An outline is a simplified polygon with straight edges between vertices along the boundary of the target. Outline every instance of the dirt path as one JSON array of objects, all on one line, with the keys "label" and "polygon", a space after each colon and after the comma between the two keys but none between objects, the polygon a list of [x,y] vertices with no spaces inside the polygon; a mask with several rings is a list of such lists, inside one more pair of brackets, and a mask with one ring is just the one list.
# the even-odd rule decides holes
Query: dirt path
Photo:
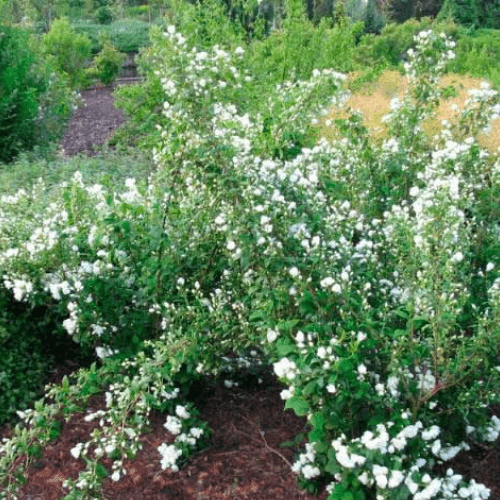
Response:
[{"label": "dirt path", "polygon": [[96,147],[105,143],[115,129],[121,125],[126,121],[122,111],[114,108],[114,98],[112,94],[114,88],[97,86],[92,89],[80,92],[85,102],[85,106],[80,107],[74,114],[71,119],[69,128],[65,135],[61,141],[60,145],[64,151],[64,156],[70,156],[82,153],[92,156],[96,155]]}]

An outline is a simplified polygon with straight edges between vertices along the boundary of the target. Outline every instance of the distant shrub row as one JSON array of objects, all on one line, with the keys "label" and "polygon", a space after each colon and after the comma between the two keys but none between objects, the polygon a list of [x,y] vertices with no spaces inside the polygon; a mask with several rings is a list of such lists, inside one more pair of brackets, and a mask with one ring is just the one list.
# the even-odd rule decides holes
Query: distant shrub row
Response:
[{"label": "distant shrub row", "polygon": [[141,48],[149,45],[149,24],[143,21],[131,19],[126,19],[117,21],[105,26],[104,25],[85,21],[76,21],[72,22],[72,26],[76,32],[87,36],[91,42],[91,51],[95,54],[100,50],[100,46],[98,38],[100,31],[106,31],[109,35],[112,43],[118,51],[127,53],[132,52],[137,52]]}]

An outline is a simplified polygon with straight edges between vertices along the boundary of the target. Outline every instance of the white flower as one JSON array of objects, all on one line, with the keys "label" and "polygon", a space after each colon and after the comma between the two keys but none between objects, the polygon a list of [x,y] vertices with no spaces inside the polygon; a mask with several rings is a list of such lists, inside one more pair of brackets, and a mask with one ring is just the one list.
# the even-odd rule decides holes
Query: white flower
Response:
[{"label": "white flower", "polygon": [[175,410],[177,415],[178,416],[183,419],[186,419],[190,417],[190,415],[185,406],[177,405]]},{"label": "white flower", "polygon": [[331,287],[334,283],[335,282],[333,278],[332,277],[328,277],[321,280],[320,285],[323,288],[327,288]]},{"label": "white flower", "polygon": [[115,482],[117,482],[120,478],[120,471],[116,470],[111,476],[111,479]]},{"label": "white flower", "polygon": [[358,332],[357,336],[357,340],[358,342],[362,342],[362,341],[366,340],[367,336],[366,334],[362,332]]},{"label": "white flower", "polygon": [[275,341],[279,335],[279,334],[276,330],[270,329],[268,329],[267,332],[267,339],[269,343],[271,343]]},{"label": "white flower", "polygon": [[426,430],[422,431],[422,437],[425,441],[429,441],[434,439],[438,436],[440,432],[440,428],[436,425],[433,425],[433,426]]},{"label": "white flower", "polygon": [[286,400],[291,398],[292,396],[293,398],[293,391],[290,389],[284,389],[286,390],[282,390],[280,394],[281,399]]},{"label": "white flower", "polygon": [[110,356],[114,353],[113,352],[111,349],[102,347],[97,347],[95,348],[96,352],[96,355],[100,358],[105,358]]},{"label": "white flower", "polygon": [[232,240],[227,243],[227,247],[226,247],[229,251],[233,251],[236,247],[236,243]]},{"label": "white flower", "polygon": [[77,445],[70,450],[71,455],[76,459],[78,459],[80,455],[82,449],[84,445],[83,443],[78,443]]},{"label": "white flower", "polygon": [[436,479],[432,480],[425,489],[419,492],[414,495],[414,500],[427,500],[435,496],[439,491],[441,487],[441,480],[436,478]]},{"label": "white flower", "polygon": [[70,318],[63,321],[63,326],[70,335],[74,333],[76,329],[77,325],[76,321],[73,319]]},{"label": "white flower", "polygon": [[197,438],[201,437],[204,433],[203,429],[199,428],[192,428],[191,430],[190,428],[190,433],[193,437]]},{"label": "white flower", "polygon": [[340,294],[342,290],[340,285],[339,284],[335,284],[334,286],[333,284],[332,291],[335,293]]},{"label": "white flower", "polygon": [[459,251],[451,257],[451,261],[454,262],[458,263],[462,261],[464,258],[463,253]]},{"label": "white flower", "polygon": [[165,423],[164,426],[168,431],[175,435],[181,434],[180,433],[182,429],[182,424],[180,419],[174,416],[170,415],[168,415]]},{"label": "white flower", "polygon": [[431,450],[434,455],[438,455],[438,454],[441,449],[441,442],[438,438],[433,444]]},{"label": "white flower", "polygon": [[378,487],[385,489],[387,486],[388,481],[387,476],[389,472],[388,468],[384,466],[380,466],[376,464],[372,466],[372,472],[375,478]]},{"label": "white flower", "polygon": [[286,378],[292,380],[295,378],[297,370],[296,364],[292,361],[287,358],[283,358],[278,362],[274,364],[274,370],[276,374],[279,378]]},{"label": "white flower", "polygon": [[289,274],[294,278],[298,277],[300,274],[299,269],[298,271],[297,267],[293,267],[289,270]]},{"label": "white flower", "polygon": [[182,455],[182,450],[178,449],[175,445],[167,445],[164,443],[158,447],[158,451],[162,456],[161,466],[164,471],[168,467],[175,472],[178,471],[178,467],[176,464],[177,459]]},{"label": "white flower", "polygon": [[326,391],[332,394],[335,394],[337,391],[336,386],[333,384],[328,384],[326,389],[328,390]]},{"label": "white flower", "polygon": [[403,480],[404,480],[404,476],[402,472],[401,471],[393,470],[392,472],[391,470],[391,475],[388,482],[388,488],[395,488],[400,485]]}]

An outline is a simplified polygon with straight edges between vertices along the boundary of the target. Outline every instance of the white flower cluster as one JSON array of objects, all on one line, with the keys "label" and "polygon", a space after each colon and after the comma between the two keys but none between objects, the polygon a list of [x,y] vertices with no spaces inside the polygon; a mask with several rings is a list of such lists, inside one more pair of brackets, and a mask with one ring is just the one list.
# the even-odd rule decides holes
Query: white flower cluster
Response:
[{"label": "white flower cluster", "polygon": [[[378,492],[405,487],[409,490],[414,500],[429,500],[440,495],[444,498],[464,498],[479,500],[488,498],[490,490],[472,480],[466,487],[461,475],[455,474],[450,468],[444,478],[433,478],[427,473],[420,472],[427,462],[424,458],[414,459],[404,451],[420,434],[421,442],[426,443],[426,450],[444,461],[451,459],[462,449],[466,449],[467,445],[441,447],[441,440],[435,440],[441,429],[435,425],[425,428],[421,422],[407,425],[391,438],[392,430],[396,428],[393,421],[386,424],[377,424],[375,431],[366,430],[361,437],[348,441],[344,433],[330,444],[335,452],[335,458],[341,469],[335,476],[338,481],[342,477],[343,469],[347,471],[356,469],[360,482],[368,487],[376,486]],[[403,470],[400,469],[400,456],[407,462]],[[405,413],[404,418],[410,416]],[[418,481],[415,477],[422,477]]]},{"label": "white flower cluster", "polygon": [[297,366],[294,361],[290,360],[286,357],[273,364],[274,370],[278,378],[285,378],[289,380],[293,380],[298,373]]},{"label": "white flower cluster", "polygon": [[178,405],[175,407],[176,416],[168,415],[164,427],[170,432],[176,436],[174,443],[169,445],[164,443],[157,448],[162,458],[161,463],[162,470],[168,468],[174,471],[178,471],[179,467],[177,461],[183,455],[182,445],[186,444],[194,448],[196,446],[197,440],[203,436],[204,430],[198,427],[192,427],[187,434],[182,431],[186,420],[190,418],[191,416],[186,406]]},{"label": "white flower cluster", "polygon": [[310,479],[319,476],[321,473],[319,467],[315,463],[316,454],[314,444],[310,443],[306,443],[306,449],[305,453],[301,453],[298,458],[296,462],[292,465],[292,471],[297,474],[301,474],[305,479]]}]

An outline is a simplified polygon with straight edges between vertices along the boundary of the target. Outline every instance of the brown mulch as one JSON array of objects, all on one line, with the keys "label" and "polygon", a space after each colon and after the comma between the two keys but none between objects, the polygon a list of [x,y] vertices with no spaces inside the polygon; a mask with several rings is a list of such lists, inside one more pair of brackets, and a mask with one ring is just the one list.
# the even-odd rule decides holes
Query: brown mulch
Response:
[{"label": "brown mulch", "polygon": [[[202,500],[250,499],[261,500],[326,500],[326,490],[316,497],[300,489],[287,462],[293,462],[295,450],[280,447],[280,443],[293,440],[297,434],[306,430],[306,422],[289,411],[284,412],[280,392],[283,388],[270,373],[264,373],[262,385],[251,379],[246,386],[227,388],[222,384],[207,379],[193,395],[193,401],[200,412],[199,418],[208,422],[213,431],[208,448],[195,454],[179,472],[161,469],[157,447],[164,442],[172,441],[172,437],[163,425],[167,416],[155,411],[150,414],[150,432],[142,436],[143,449],[138,452],[135,458],[123,462],[128,474],[115,483],[109,477],[103,485],[103,499],[117,500],[149,499]],[[84,462],[73,458],[69,452],[78,442],[84,442],[98,422],[84,422],[85,412],[76,415],[67,423],[63,423],[63,430],[58,439],[48,444],[42,458],[35,460],[27,475],[28,483],[20,489],[19,500],[55,500],[64,497],[63,480],[69,477],[76,479],[80,471],[84,470]],[[94,411],[105,407],[104,395],[90,398],[89,407]],[[0,437],[8,437],[11,433],[10,426],[5,426],[0,432]],[[102,459],[104,466],[111,470],[111,460]],[[60,379],[67,370],[64,366],[59,375]]]},{"label": "brown mulch", "polygon": [[[301,490],[286,461],[293,462],[297,450],[279,447],[281,442],[293,440],[296,435],[307,430],[306,421],[283,409],[283,402],[279,395],[282,387],[270,373],[265,373],[261,385],[255,383],[229,389],[210,380],[206,380],[193,395],[192,400],[200,412],[200,418],[207,421],[213,431],[208,448],[194,455],[178,473],[160,468],[160,456],[156,447],[173,438],[163,426],[166,416],[154,411],[150,415],[151,432],[142,436],[143,448],[134,459],[125,461],[127,475],[115,483],[109,478],[104,482],[103,495],[104,500],[131,500],[135,499],[168,500],[315,500],[326,500],[327,494],[324,490],[316,497]],[[64,423],[61,435],[47,446],[41,458],[35,460],[27,475],[28,483],[21,490],[19,500],[56,500],[66,495],[61,483],[68,477],[75,479],[84,467],[83,460],[74,460],[69,451],[79,442],[84,442],[96,423],[84,421],[84,413],[75,415],[69,423]],[[61,143],[67,155],[81,153],[96,154],[93,146],[103,144],[112,131],[125,120],[121,112],[114,109],[111,89],[99,88],[82,92],[88,106],[78,110],[73,117],[68,132]],[[492,490],[490,500],[500,500],[500,446],[498,440],[494,446],[474,447],[468,452],[463,452],[447,465],[468,478],[484,484]],[[65,374],[70,374],[77,368],[76,363],[69,359],[61,362],[48,378],[47,382],[59,383]],[[90,401],[90,406],[94,411],[105,407],[104,396],[95,396]],[[0,429],[0,440],[13,434],[8,423]],[[110,461],[102,460],[103,464],[111,471]]]},{"label": "brown mulch", "polygon": [[[74,114],[71,119],[69,127],[66,133],[60,143],[60,147],[63,149],[65,157],[81,153],[90,156],[95,156],[97,153],[98,146],[103,145],[110,137],[115,129],[121,125],[126,121],[122,111],[114,108],[114,99],[112,93],[116,85],[106,87],[98,85],[91,89],[80,92],[85,102],[85,106],[81,106]],[[130,82],[123,81],[116,84],[122,84]]]}]

